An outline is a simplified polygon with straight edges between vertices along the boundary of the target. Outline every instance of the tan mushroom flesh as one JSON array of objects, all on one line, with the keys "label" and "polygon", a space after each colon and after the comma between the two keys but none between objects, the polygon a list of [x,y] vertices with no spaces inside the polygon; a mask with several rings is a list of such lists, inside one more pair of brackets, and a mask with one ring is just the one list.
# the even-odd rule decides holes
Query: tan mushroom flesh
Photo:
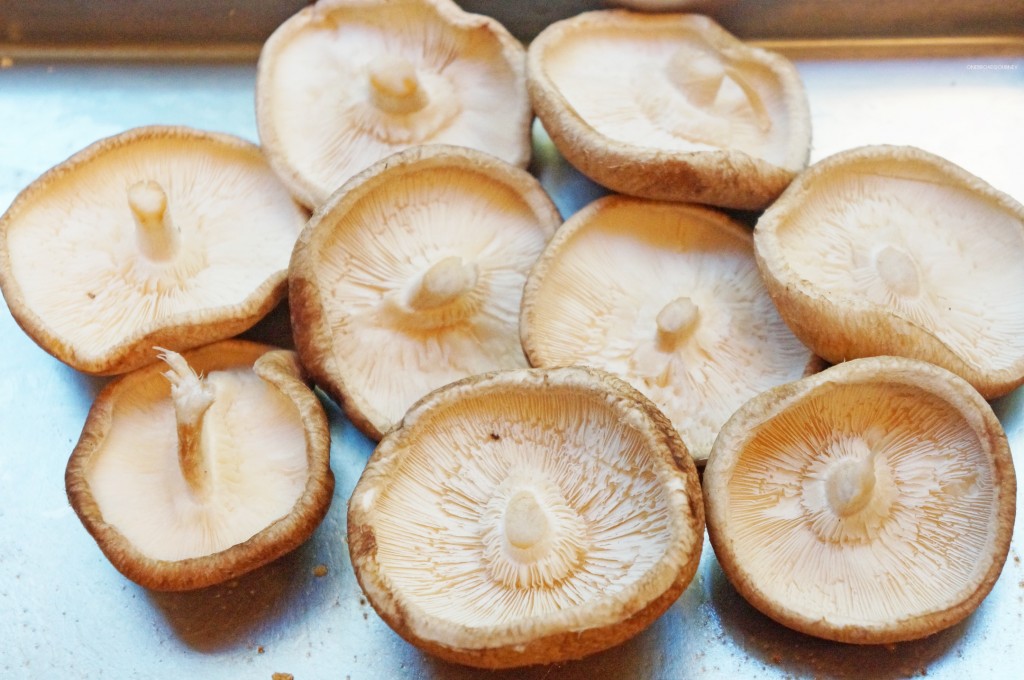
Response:
[{"label": "tan mushroom flesh", "polygon": [[272,164],[300,201],[317,208],[340,185],[381,158],[414,145],[435,143],[474,147],[523,167],[530,159],[530,127],[532,115],[525,83],[525,48],[497,22],[489,17],[465,13],[451,0],[321,0],[285,21],[264,44],[258,64],[256,110],[259,136]]},{"label": "tan mushroom flesh", "polygon": [[678,14],[643,14],[618,9],[585,13],[550,25],[530,45],[527,58],[529,91],[536,113],[562,155],[591,179],[618,192],[655,199],[697,202],[735,208],[757,209],[767,206],[807,163],[810,141],[810,118],[805,92],[795,67],[783,57],[742,43],[706,16]]},{"label": "tan mushroom flesh", "polygon": [[532,366],[586,364],[617,374],[645,394],[671,419],[697,463],[705,462],[719,428],[738,407],[761,391],[820,369],[821,363],[789,330],[775,309],[758,274],[749,230],[720,212],[699,206],[611,196],[597,200],[566,221],[532,270],[524,292],[521,321],[522,340]]},{"label": "tan mushroom flesh", "polygon": [[1024,301],[1014,292],[1024,290],[1024,206],[948,161],[913,147],[874,146],[844,151],[814,165],[760,218],[754,235],[760,269],[783,317],[799,337],[820,355],[833,362],[851,358],[889,354],[922,359],[942,366],[967,379],[987,398],[998,397],[1024,382]]},{"label": "tan mushroom flesh", "polygon": [[974,610],[994,585],[1007,556],[1015,515],[1015,473],[1005,434],[988,404],[966,381],[927,362],[895,357],[875,357],[847,362],[795,383],[770,390],[745,404],[725,426],[716,442],[703,476],[709,536],[721,566],[738,591],[762,612],[785,625],[808,634],[844,642],[874,644],[921,638],[959,622]]},{"label": "tan mushroom flesh", "polygon": [[78,370],[94,374],[122,373],[155,360],[153,345],[182,350],[236,335],[252,326],[280,301],[285,292],[288,257],[307,216],[279,181],[256,146],[240,138],[181,127],[150,127],[134,129],[91,145],[41,176],[21,193],[0,220],[0,286],[16,321],[42,348]]},{"label": "tan mushroom flesh", "polygon": [[662,414],[641,395],[607,373],[572,367],[552,370],[522,369],[471,377],[438,390],[417,403],[375,450],[349,502],[349,547],[357,578],[377,612],[402,636],[425,651],[459,663],[488,668],[514,667],[578,658],[622,642],[642,630],[670,606],[693,578],[701,552],[704,526],[698,477],[683,444]]},{"label": "tan mushroom flesh", "polygon": [[435,145],[412,149],[383,160],[348,183],[313,216],[297,243],[290,270],[290,306],[296,347],[317,382],[343,405],[349,417],[367,436],[377,439],[397,422],[414,401],[435,388],[473,373],[528,366],[518,336],[518,318],[523,286],[528,271],[559,224],[561,217],[537,180],[523,170],[476,151]]},{"label": "tan mushroom flesh", "polygon": [[329,466],[330,433],[321,403],[304,381],[295,353],[239,340],[227,340],[180,355],[167,349],[160,356],[164,360],[125,375],[105,388],[95,401],[66,471],[67,494],[76,513],[115,567],[133,581],[156,590],[188,590],[223,582],[272,561],[305,541],[327,513],[335,481]]}]

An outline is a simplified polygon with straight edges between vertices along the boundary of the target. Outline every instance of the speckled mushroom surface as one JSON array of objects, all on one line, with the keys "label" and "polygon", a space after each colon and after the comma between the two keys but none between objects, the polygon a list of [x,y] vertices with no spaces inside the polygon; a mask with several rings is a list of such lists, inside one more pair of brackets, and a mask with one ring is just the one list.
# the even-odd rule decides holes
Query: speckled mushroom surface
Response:
[{"label": "speckled mushroom surface", "polygon": [[305,382],[295,353],[251,342],[229,339],[181,355],[164,349],[160,354],[162,361],[132,372],[111,383],[96,399],[67,467],[66,486],[72,507],[115,567],[141,585],[160,590],[188,590],[223,582],[269,562],[301,544],[324,518],[331,500],[334,478],[329,466],[330,434],[322,405]]},{"label": "speckled mushroom surface", "polygon": [[566,221],[534,267],[525,287],[521,319],[522,340],[532,366],[586,364],[617,374],[652,399],[673,422],[697,463],[704,463],[720,427],[738,407],[764,389],[796,379],[821,367],[821,362],[791,332],[776,311],[758,274],[749,230],[718,211],[695,205],[665,203],[619,196],[601,197]]},{"label": "speckled mushroom surface", "polygon": [[1024,289],[1024,206],[949,161],[914,147],[870,146],[842,152],[813,165],[759,220],[754,234],[758,263],[782,316],[804,342],[829,361],[884,354],[914,357],[940,365],[969,380],[986,398],[998,397],[1024,382],[1024,300],[1013,292]]},{"label": "speckled mushroom surface", "polygon": [[657,409],[628,385],[604,373],[576,367],[549,370],[522,369],[475,376],[437,390],[418,402],[376,449],[354,491],[349,504],[349,546],[356,574],[371,603],[386,621],[410,642],[443,658],[480,667],[511,667],[583,657],[634,636],[664,611],[691,580],[699,560],[703,535],[703,517],[696,471],[680,439]]},{"label": "speckled mushroom surface", "polygon": [[706,16],[681,14],[648,14],[617,9],[584,13],[550,25],[530,44],[527,61],[530,94],[536,112],[561,154],[591,179],[618,192],[661,200],[689,201],[735,208],[759,209],[769,204],[807,163],[810,144],[810,117],[804,89],[795,67],[783,57],[742,43]]},{"label": "speckled mushroom surface", "polygon": [[1014,523],[1016,487],[1013,463],[1004,431],[987,403],[966,381],[932,364],[898,357],[875,357],[842,363],[810,377],[763,393],[739,409],[719,434],[703,476],[709,536],[721,566],[739,592],[764,613],[787,626],[812,635],[845,642],[871,644],[916,639],[955,624],[972,612],[991,589],[1005,563]]},{"label": "speckled mushroom surface", "polygon": [[493,18],[463,12],[452,0],[319,0],[284,22],[266,41],[259,58],[256,107],[259,136],[271,162],[298,199],[314,209],[348,179],[385,156],[419,144],[451,144],[480,149],[515,165],[525,166],[530,159],[530,127],[532,116],[525,81],[525,49]]},{"label": "speckled mushroom surface", "polygon": [[352,421],[370,437],[377,439],[398,421],[415,400],[441,385],[479,372],[528,366],[519,338],[518,321],[523,285],[528,271],[562,220],[538,181],[523,170],[471,149],[432,145],[409,150],[383,160],[349,182],[313,216],[296,245],[289,276],[290,307],[297,351],[318,383],[342,404]]},{"label": "speckled mushroom surface", "polygon": [[252,326],[280,301],[285,292],[288,257],[308,216],[279,181],[256,146],[238,137],[181,127],[152,126],[134,129],[96,142],[44,174],[22,191],[0,220],[0,287],[16,321],[43,349],[80,371],[97,374],[123,373],[155,360],[153,345],[182,350],[236,335]]}]

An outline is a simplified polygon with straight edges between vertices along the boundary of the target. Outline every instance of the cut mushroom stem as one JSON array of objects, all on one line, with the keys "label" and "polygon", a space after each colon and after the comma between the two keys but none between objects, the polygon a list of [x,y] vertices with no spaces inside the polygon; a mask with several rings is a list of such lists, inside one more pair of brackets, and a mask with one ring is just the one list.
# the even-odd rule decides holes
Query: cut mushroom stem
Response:
[{"label": "cut mushroom stem", "polygon": [[750,85],[740,71],[722,62],[719,56],[688,43],[677,49],[669,61],[668,68],[670,78],[675,85],[693,104],[702,108],[708,108],[714,105],[725,79],[729,78],[742,90],[750,105],[760,130],[767,132],[772,128],[771,118],[761,97],[755,88]]},{"label": "cut mushroom stem", "polygon": [[504,527],[506,536],[510,544],[516,548],[523,550],[528,550],[541,543],[547,536],[550,530],[550,522],[535,495],[529,491],[518,491],[509,501],[504,518]]},{"label": "cut mushroom stem", "polygon": [[829,504],[838,516],[847,517],[858,512],[868,505],[872,498],[876,482],[875,463],[875,454],[861,440],[854,455],[845,457],[837,461],[828,472],[825,479],[826,495]]},{"label": "cut mushroom stem", "polygon": [[205,414],[215,399],[215,390],[209,383],[195,373],[184,358],[176,352],[160,349],[160,357],[171,368],[163,374],[171,382],[171,395],[174,406],[178,439],[178,452],[179,464],[184,478],[192,492],[199,498],[207,497],[213,482],[202,441],[202,427]]},{"label": "cut mushroom stem", "polygon": [[665,350],[672,350],[683,340],[688,337],[696,327],[699,317],[699,309],[688,297],[680,297],[666,304],[656,317],[658,342],[660,347]]},{"label": "cut mushroom stem", "polygon": [[175,257],[179,249],[180,234],[171,221],[167,206],[167,196],[160,184],[152,180],[135,182],[128,189],[127,198],[136,226],[137,241],[142,254],[150,260],[160,262],[167,261]]},{"label": "cut mushroom stem", "polygon": [[477,269],[475,265],[464,263],[460,257],[450,256],[435,263],[422,275],[410,294],[408,302],[410,308],[417,310],[428,310],[437,308],[452,302],[473,289],[477,280]]},{"label": "cut mushroom stem", "polygon": [[880,278],[892,292],[904,297],[915,297],[919,292],[919,279],[915,265],[911,257],[904,252],[891,246],[886,246],[877,253],[875,260],[875,266]]},{"label": "cut mushroom stem", "polygon": [[379,109],[390,114],[409,114],[423,109],[428,103],[427,95],[421,85],[414,66],[404,58],[394,55],[381,55],[372,59],[368,65],[371,101]]}]

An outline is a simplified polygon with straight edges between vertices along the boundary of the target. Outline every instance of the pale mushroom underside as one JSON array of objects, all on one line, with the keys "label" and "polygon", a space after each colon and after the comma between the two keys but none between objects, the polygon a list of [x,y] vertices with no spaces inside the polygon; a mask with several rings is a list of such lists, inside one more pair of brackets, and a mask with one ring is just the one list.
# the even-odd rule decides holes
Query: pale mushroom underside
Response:
[{"label": "pale mushroom underside", "polygon": [[[202,310],[241,305],[262,285],[287,270],[289,254],[306,217],[256,152],[219,149],[202,140],[157,138],[114,149],[53,180],[45,191],[36,191],[28,201],[18,204],[18,217],[8,227],[7,238],[12,275],[24,296],[24,305],[38,315],[55,336],[72,346],[80,357],[100,356],[111,347]],[[175,259],[163,262],[150,260],[140,251],[136,226],[128,200],[128,189],[137,182],[155,180],[167,194],[167,211],[179,233],[180,251]]]},{"label": "pale mushroom underside", "polygon": [[[585,622],[586,607],[611,598],[652,569],[672,546],[674,528],[665,486],[639,433],[615,420],[615,414],[597,399],[583,404],[579,397],[550,388],[540,395],[491,393],[446,409],[416,423],[420,436],[403,447],[402,458],[376,500],[374,516],[379,567],[402,597],[430,616],[467,629],[523,626],[523,637],[545,617],[574,611]],[[526,503],[533,512],[525,514],[512,506]]]},{"label": "pale mushroom underside", "polygon": [[[260,80],[260,133],[274,160],[302,178],[320,203],[349,178],[383,157],[415,145],[429,143],[457,145],[480,149],[518,166],[529,159],[528,127],[530,119],[522,67],[508,56],[509,47],[488,31],[452,26],[426,3],[379,4],[375,6],[336,8],[281,37],[262,59],[270,62]],[[393,80],[380,72],[400,68],[406,74],[400,79],[402,87],[414,87],[421,100],[414,110],[402,106],[393,111],[374,102],[374,81]]]},{"label": "pale mushroom underside", "polygon": [[[734,552],[733,564],[765,598],[805,621],[819,621],[834,629],[846,626],[891,627],[952,607],[977,589],[992,563],[979,557],[993,555],[998,511],[992,469],[986,448],[961,414],[943,400],[910,385],[838,385],[826,388],[757,426],[742,450],[726,485],[729,525],[720,529]],[[867,464],[872,484],[864,503],[836,504],[837,481],[852,470],[840,468]]]},{"label": "pale mushroom underside", "polygon": [[968,189],[943,182],[914,179],[880,171],[851,172],[829,179],[821,178],[798,211],[786,216],[777,226],[777,238],[787,267],[792,268],[792,279],[816,295],[825,295],[838,306],[844,298],[884,310],[927,331],[977,369],[996,371],[1013,366],[1024,353],[1024,306],[1012,291],[1024,290],[1024,246],[1019,219]]},{"label": "pale mushroom underside", "polygon": [[304,490],[309,475],[304,426],[294,403],[246,367],[212,371],[204,378],[215,390],[216,398],[203,419],[202,443],[208,452],[209,488],[202,498],[187,483],[180,466],[174,407],[166,378],[156,371],[117,397],[109,433],[92,456],[86,479],[104,521],[112,525],[146,558],[174,561],[214,554],[244,542],[290,512]]},{"label": "pale mushroom underside", "polygon": [[[504,368],[526,367],[527,363],[518,337],[518,313],[526,273],[550,237],[550,225],[541,223],[530,205],[511,187],[477,173],[452,167],[409,173],[360,200],[340,218],[344,221],[321,245],[315,266],[324,300],[324,322],[331,330],[334,354],[347,387],[384,422],[374,423],[383,429],[396,422],[414,401],[435,388],[469,375]],[[432,309],[411,309],[408,303],[418,282],[435,264],[454,261],[473,272],[472,285],[456,299]]]},{"label": "pale mushroom underside", "polygon": [[579,28],[545,47],[543,69],[574,112],[599,134],[613,141],[652,152],[679,153],[733,149],[782,167],[797,169],[803,165],[802,152],[794,153],[790,137],[787,104],[777,77],[767,65],[752,57],[733,55],[718,58],[733,69],[739,80],[725,75],[713,96],[694,91],[687,79],[701,80],[686,71],[693,58],[677,56],[682,48],[698,54],[715,53],[716,49],[695,29],[641,26],[631,27],[625,24],[617,26]]},{"label": "pale mushroom underside", "polygon": [[[529,298],[528,346],[535,348],[530,360],[545,366],[581,362],[621,376],[658,405],[672,421],[695,459],[705,460],[720,427],[735,410],[756,393],[803,376],[813,358],[809,350],[798,341],[779,316],[759,277],[749,237],[723,227],[696,211],[649,203],[639,207],[624,204],[618,209],[604,210],[559,247],[559,253],[547,258],[547,269]],[[695,309],[691,327],[679,329],[679,340],[663,339],[664,313],[678,307],[681,299]]]}]

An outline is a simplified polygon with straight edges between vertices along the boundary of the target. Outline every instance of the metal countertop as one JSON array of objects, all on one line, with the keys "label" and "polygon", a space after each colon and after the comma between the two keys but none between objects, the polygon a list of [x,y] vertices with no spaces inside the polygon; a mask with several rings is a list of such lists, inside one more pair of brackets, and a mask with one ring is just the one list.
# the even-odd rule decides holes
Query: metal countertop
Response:
[{"label": "metal countertop", "polygon": [[[224,585],[186,594],[152,593],[123,578],[104,558],[67,503],[63,483],[64,468],[93,399],[108,379],[84,377],[44,353],[18,328],[5,305],[0,305],[0,610],[0,675],[13,678],[269,678],[276,672],[292,674],[296,680],[327,678],[532,678],[539,679],[799,677],[881,678],[925,675],[931,678],[997,678],[1019,676],[1024,659],[1024,521],[1018,521],[1006,566],[991,595],[967,621],[923,641],[894,645],[859,647],[821,641],[789,631],[754,611],[728,584],[707,543],[696,579],[664,616],[632,641],[583,661],[503,673],[481,672],[431,659],[400,639],[375,614],[356,585],[344,540],[346,501],[373,446],[330,403],[336,493],[329,516],[306,545],[263,569]],[[795,55],[809,94],[814,130],[812,162],[841,149],[869,143],[913,144],[943,155],[1020,200],[1024,199],[1024,48],[1009,56],[987,56],[983,46],[960,56],[901,58],[898,43],[881,56],[782,42],[774,46]],[[98,138],[142,124],[170,123],[231,132],[256,141],[253,106],[254,60],[194,56],[184,60],[152,54],[148,60],[101,54],[75,61],[40,54],[0,58],[0,212],[35,176]],[[566,216],[601,192],[562,161],[539,132],[534,168]],[[1024,470],[1024,388],[993,403],[1005,427],[1020,470]],[[290,343],[286,310],[278,309],[246,336],[286,345]],[[317,565],[326,565],[327,575],[316,576]]]}]

